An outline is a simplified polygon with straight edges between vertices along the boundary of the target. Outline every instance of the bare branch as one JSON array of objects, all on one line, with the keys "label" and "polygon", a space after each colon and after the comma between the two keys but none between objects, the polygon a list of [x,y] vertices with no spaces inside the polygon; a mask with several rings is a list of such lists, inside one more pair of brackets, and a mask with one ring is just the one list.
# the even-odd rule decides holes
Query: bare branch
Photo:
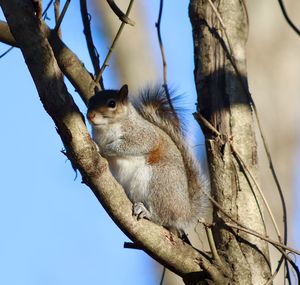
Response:
[{"label": "bare branch", "polygon": [[[211,202],[227,217],[236,224],[228,223],[230,222],[225,222],[226,225],[232,228],[238,229],[255,236],[270,243],[281,252],[283,256],[280,260],[276,270],[268,282],[269,285],[275,277],[279,270],[284,259],[291,263],[297,274],[298,278],[300,277],[299,271],[297,266],[288,258],[287,253],[283,250],[287,250],[296,254],[300,256],[300,251],[287,246],[282,243],[280,236],[279,237],[279,242],[273,240],[268,237],[261,234],[243,225],[229,214],[225,212],[221,205],[217,202],[207,193],[205,193]],[[239,154],[233,149],[233,152],[237,155],[239,160],[242,162],[242,166],[245,167],[255,184],[258,189],[259,187],[253,176],[250,171],[245,165]],[[218,256],[213,247],[213,242],[212,237],[207,234],[212,253],[214,257],[218,260],[217,256]],[[215,128],[207,121],[207,126],[213,130]],[[210,226],[200,220],[200,222],[204,224],[206,230]],[[202,116],[201,115],[202,120],[206,121]],[[218,133],[218,131],[216,130],[213,132]],[[264,201],[265,199],[261,192]],[[268,204],[266,204],[266,205],[268,209]],[[196,116],[199,118],[199,115]],[[272,216],[271,210],[270,213]],[[267,203],[266,201],[263,202]]]},{"label": "bare branch", "polygon": [[[243,231],[247,233],[255,236],[270,243],[271,244],[282,254],[282,256],[276,269],[266,284],[272,284],[272,282],[275,278],[282,264],[283,260],[290,263],[294,269],[297,275],[298,280],[300,280],[300,273],[298,267],[289,257],[286,251],[285,253],[285,250],[287,250],[294,253],[298,255],[300,254],[300,251],[297,250],[289,247],[279,242],[277,242],[273,240],[266,236],[260,234],[250,229],[243,227],[244,226],[235,225],[231,223],[224,223],[228,226],[232,228]],[[291,284],[290,275],[286,276],[288,277],[289,284]],[[289,271],[286,272],[289,273]]]},{"label": "bare branch", "polygon": [[287,246],[281,243],[271,239],[268,237],[260,234],[255,231],[252,230],[243,226],[237,225],[230,223],[226,222],[225,224],[230,227],[236,229],[243,231],[247,233],[255,236],[270,243],[275,246],[294,253],[298,255],[300,255],[300,251],[297,250]]},{"label": "bare branch", "polygon": [[[42,22],[43,29],[45,29],[45,33],[48,35],[49,41],[54,52],[55,56],[60,68],[64,74],[72,84],[81,97],[84,102],[87,103],[90,97],[94,95],[95,89],[96,87],[99,88],[99,86],[93,79],[91,74],[85,69],[84,65],[78,58],[64,43],[57,35],[57,34],[52,32],[46,24]],[[0,20],[0,41],[16,47],[19,47],[10,31],[8,26],[6,22]]]},{"label": "bare branch", "polygon": [[47,5],[45,9],[46,10],[44,10],[42,15],[44,20],[47,18],[47,12],[52,4],[54,0],[50,0]]},{"label": "bare branch", "polygon": [[167,85],[167,66],[165,54],[164,48],[161,35],[161,31],[160,26],[161,26],[161,22],[163,7],[163,0],[160,0],[160,5],[159,10],[158,19],[155,25],[157,29],[157,33],[159,45],[161,53],[162,62],[163,66],[163,79],[164,85],[168,86]]},{"label": "bare branch", "polygon": [[269,205],[266,199],[264,194],[254,176],[249,168],[233,145],[232,143],[231,146],[231,147],[237,159],[241,165],[246,176],[248,172],[248,174],[253,182],[255,186],[260,194],[264,203],[268,213],[270,217],[278,237],[279,242],[282,242],[282,240],[278,225],[277,224],[275,218]]},{"label": "bare branch", "polygon": [[[89,53],[94,70],[94,74],[98,74],[100,70],[100,64],[99,55],[96,49],[93,41],[91,29],[90,24],[90,19],[91,17],[88,12],[86,0],[80,0],[80,3],[81,15],[84,28],[84,33]],[[102,90],[104,89],[104,86],[102,77],[101,77],[99,82]]]},{"label": "bare branch", "polygon": [[[60,0],[55,0],[54,5],[54,7],[55,21],[57,27],[58,23],[60,16]],[[57,31],[57,33],[60,39],[61,37],[62,39],[62,34],[60,26]]]},{"label": "bare branch", "polygon": [[[169,104],[174,111],[174,109],[173,104],[171,99],[167,81],[167,65],[164,47],[161,35],[161,31],[160,26],[161,28],[161,23],[163,8],[163,0],[160,0],[159,12],[157,21],[155,24],[157,31],[158,40],[160,49],[163,67],[163,87],[165,91]],[[173,113],[176,114],[176,112]]]},{"label": "bare branch", "polygon": [[10,52],[14,47],[11,47],[9,48],[4,52],[0,55],[0,60],[2,58]]},{"label": "bare branch", "polygon": [[113,11],[118,17],[121,21],[132,26],[136,25],[135,24],[135,22],[129,18],[127,14],[124,14],[121,10],[116,4],[113,0],[107,0],[107,4],[108,3],[110,7]]},{"label": "bare branch", "polygon": [[160,285],[163,285],[163,283],[166,271],[166,267],[163,267],[163,271],[161,277]]},{"label": "bare branch", "polygon": [[9,28],[6,22],[0,20],[0,41],[6,44],[16,47],[18,47],[18,46],[12,34],[11,33]]},{"label": "bare branch", "polygon": [[[284,255],[283,253],[279,261],[277,266],[272,275],[268,281],[265,285],[270,285],[274,284],[272,283],[276,277],[279,272],[280,269],[282,265],[283,261],[287,260],[286,259]],[[291,285],[290,281],[289,284]],[[290,280],[289,278],[288,280]]]},{"label": "bare branch", "polygon": [[203,223],[204,225],[205,231],[206,233],[209,246],[213,258],[216,263],[221,268],[223,268],[223,270],[226,270],[226,268],[221,260],[216,248],[216,247],[212,232],[211,227],[205,223]]},{"label": "bare branch", "polygon": [[[110,48],[108,52],[101,68],[99,72],[96,77],[95,81],[98,82],[99,82],[100,78],[101,78],[103,73],[105,69],[108,65],[109,60],[112,54],[114,48],[122,32],[125,25],[125,22],[122,22],[116,35]],[[130,2],[126,12],[126,16],[128,17],[130,13],[134,0],[130,0]]]},{"label": "bare branch", "polygon": [[58,32],[59,29],[63,19],[67,10],[71,0],[66,0],[65,4],[61,13],[57,21],[56,25],[54,29],[54,32]]},{"label": "bare branch", "polygon": [[300,32],[299,28],[296,27],[296,26],[290,18],[286,11],[285,6],[283,2],[283,0],[278,0],[282,13],[285,19],[291,28],[295,31],[298,36],[300,36]]}]

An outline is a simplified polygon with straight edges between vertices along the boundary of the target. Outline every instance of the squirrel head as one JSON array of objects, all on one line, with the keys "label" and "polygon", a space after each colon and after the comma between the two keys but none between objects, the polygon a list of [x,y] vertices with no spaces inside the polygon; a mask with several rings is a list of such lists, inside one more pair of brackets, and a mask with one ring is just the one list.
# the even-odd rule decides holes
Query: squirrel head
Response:
[{"label": "squirrel head", "polygon": [[123,85],[120,90],[107,90],[101,91],[89,99],[88,106],[87,117],[92,126],[95,127],[99,126],[99,127],[111,124],[119,121],[123,119],[127,115],[128,99],[128,85]]}]

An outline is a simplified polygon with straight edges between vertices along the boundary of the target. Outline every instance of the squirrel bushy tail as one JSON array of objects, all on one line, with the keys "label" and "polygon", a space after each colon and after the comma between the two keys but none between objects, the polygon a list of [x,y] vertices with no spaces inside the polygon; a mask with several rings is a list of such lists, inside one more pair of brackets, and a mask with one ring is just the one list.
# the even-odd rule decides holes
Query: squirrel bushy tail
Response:
[{"label": "squirrel bushy tail", "polygon": [[208,183],[206,178],[200,172],[200,167],[193,155],[185,140],[180,124],[178,116],[172,105],[171,105],[163,87],[158,87],[154,88],[149,88],[143,90],[133,103],[136,108],[142,117],[158,127],[168,134],[180,151],[185,166],[188,183],[189,198],[191,203],[191,219],[195,221],[197,219],[206,214],[208,203],[207,198],[205,194],[208,188]]}]

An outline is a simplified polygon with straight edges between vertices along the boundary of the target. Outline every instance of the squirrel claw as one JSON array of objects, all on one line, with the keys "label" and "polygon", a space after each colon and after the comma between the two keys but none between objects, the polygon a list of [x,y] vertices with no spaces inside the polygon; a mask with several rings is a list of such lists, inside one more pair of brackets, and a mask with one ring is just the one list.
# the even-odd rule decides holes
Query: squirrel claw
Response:
[{"label": "squirrel claw", "polygon": [[133,204],[133,215],[136,216],[137,220],[139,220],[143,218],[150,220],[151,215],[149,211],[144,205],[142,202],[137,202]]}]

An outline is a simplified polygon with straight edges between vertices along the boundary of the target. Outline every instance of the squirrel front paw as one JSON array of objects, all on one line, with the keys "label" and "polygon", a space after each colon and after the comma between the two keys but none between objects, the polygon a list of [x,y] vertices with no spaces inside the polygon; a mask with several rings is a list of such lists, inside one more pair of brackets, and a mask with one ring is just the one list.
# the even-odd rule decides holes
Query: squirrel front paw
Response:
[{"label": "squirrel front paw", "polygon": [[151,213],[149,211],[142,202],[137,202],[133,204],[133,215],[137,217],[137,220],[144,218],[150,220],[151,220]]}]

